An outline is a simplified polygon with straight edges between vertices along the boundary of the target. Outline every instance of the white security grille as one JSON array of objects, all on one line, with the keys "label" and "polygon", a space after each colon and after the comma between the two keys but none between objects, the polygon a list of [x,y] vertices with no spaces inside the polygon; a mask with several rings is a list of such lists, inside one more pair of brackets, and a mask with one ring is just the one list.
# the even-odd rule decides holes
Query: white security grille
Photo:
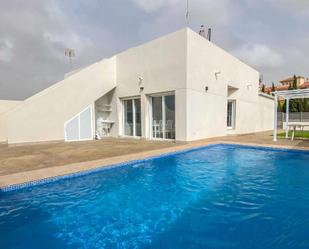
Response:
[{"label": "white security grille", "polygon": [[92,111],[91,106],[89,106],[84,110],[76,115],[71,119],[66,122],[64,126],[65,137],[65,141],[72,141],[89,140],[93,138],[92,119]]}]

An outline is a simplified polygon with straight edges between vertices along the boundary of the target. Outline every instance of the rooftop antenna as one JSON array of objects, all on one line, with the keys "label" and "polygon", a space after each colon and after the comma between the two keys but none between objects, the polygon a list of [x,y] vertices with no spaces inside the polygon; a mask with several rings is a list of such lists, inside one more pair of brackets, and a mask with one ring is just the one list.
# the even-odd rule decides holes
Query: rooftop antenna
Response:
[{"label": "rooftop antenna", "polygon": [[259,77],[259,84],[262,85],[263,81],[263,74],[260,74]]},{"label": "rooftop antenna", "polygon": [[206,37],[205,34],[205,30],[204,25],[201,25],[199,32],[199,36],[200,35],[205,38]]},{"label": "rooftop antenna", "polygon": [[211,28],[208,28],[208,31],[207,38],[210,42],[211,40],[211,30],[212,32]]},{"label": "rooftop antenna", "polygon": [[188,27],[189,25],[189,0],[187,0],[186,13],[186,23]]},{"label": "rooftop antenna", "polygon": [[69,59],[69,62],[72,68],[73,65],[72,64],[72,57],[75,57],[75,53],[74,49],[69,48],[65,48],[64,52],[66,57],[70,58]]}]

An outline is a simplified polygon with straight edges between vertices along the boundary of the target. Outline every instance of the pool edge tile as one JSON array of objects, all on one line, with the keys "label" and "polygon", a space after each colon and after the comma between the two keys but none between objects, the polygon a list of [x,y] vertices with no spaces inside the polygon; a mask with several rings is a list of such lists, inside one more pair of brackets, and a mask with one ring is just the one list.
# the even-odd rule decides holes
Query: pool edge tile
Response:
[{"label": "pool edge tile", "polygon": [[[97,166],[92,168],[79,170],[79,171],[62,174],[57,175],[39,179],[27,181],[19,183],[5,185],[0,187],[0,193],[10,192],[15,191],[22,189],[50,183],[62,180],[74,178],[83,176],[119,167],[129,166],[137,163],[141,163],[158,158],[162,158],[194,151],[196,151],[211,147],[218,146],[222,146],[241,147],[246,148],[266,150],[273,151],[277,151],[296,152],[309,153],[309,150],[307,149],[292,148],[284,146],[262,145],[247,143],[225,142],[226,141],[218,142],[211,142],[206,144],[196,145],[192,145],[186,148],[180,147],[174,147],[175,151],[169,151],[158,154],[151,155],[142,157],[141,159],[133,159],[125,160],[121,162],[112,163],[108,163],[105,165]],[[150,151],[154,153],[157,151]],[[88,162],[82,162],[85,164]],[[31,173],[31,171],[26,173]]]}]

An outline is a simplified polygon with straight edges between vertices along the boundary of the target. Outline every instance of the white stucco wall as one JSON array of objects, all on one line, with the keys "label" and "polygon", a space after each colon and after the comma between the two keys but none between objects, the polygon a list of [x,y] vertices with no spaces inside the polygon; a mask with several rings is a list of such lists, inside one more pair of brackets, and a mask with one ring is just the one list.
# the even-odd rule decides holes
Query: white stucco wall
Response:
[{"label": "white stucco wall", "polygon": [[274,107],[274,103],[273,99],[270,99],[262,96],[258,96],[258,101],[256,102],[243,101],[241,100],[236,101],[236,126],[234,130],[228,131],[228,134],[241,134],[257,132],[272,130],[273,128],[273,121],[274,113],[273,109]]},{"label": "white stucco wall", "polygon": [[6,100],[0,100],[0,114],[4,113],[14,108],[18,105],[22,103],[22,101]]},{"label": "white stucco wall", "polygon": [[258,119],[260,123],[259,124],[257,131],[273,130],[274,122],[274,98],[270,96],[266,96],[265,94],[259,94],[259,98],[258,96],[259,102],[259,106],[258,104],[259,112],[259,117]]},{"label": "white stucco wall", "polygon": [[23,102],[21,101],[2,100],[0,100],[0,142],[6,142],[8,137],[7,120],[7,112],[11,110]]},{"label": "white stucco wall", "polygon": [[[154,94],[170,92],[175,93],[176,119],[176,140],[187,141],[232,134],[240,134],[271,129],[273,112],[271,100],[258,95],[258,85],[259,73],[255,70],[191,30],[183,29],[122,52],[109,59],[103,60],[67,76],[64,80],[24,101],[21,105],[8,113],[8,143],[34,142],[64,139],[64,122],[68,120],[89,105],[94,105],[95,101],[115,87],[111,99],[112,111],[108,118],[115,122],[112,131],[112,136],[116,137],[122,134],[123,129],[122,124],[123,120],[122,99],[132,97],[141,97],[142,137],[151,138],[149,97]],[[234,130],[226,130],[227,99],[236,99],[236,124]],[[235,87],[236,91],[228,94],[228,86]],[[215,72],[220,72],[216,77]],[[207,85],[208,91],[204,91]],[[266,111],[269,107],[271,111]]]},{"label": "white stucco wall", "polygon": [[[176,112],[176,140],[186,140],[186,94],[185,90],[186,82],[186,45],[187,41],[186,36],[187,32],[185,28],[181,30],[136,47],[127,50],[117,55],[117,87],[116,91],[118,99],[135,96],[141,96],[142,126],[142,131],[143,137],[150,138],[150,125],[149,101],[148,97],[152,94],[156,93],[175,92]],[[119,134],[122,135],[122,115],[119,115]],[[119,100],[117,109],[122,113],[122,106]],[[142,84],[139,81],[139,77],[143,78]],[[140,87],[144,87],[144,91],[140,91]]]},{"label": "white stucco wall", "polygon": [[[240,134],[263,130],[270,125],[269,118],[261,117],[260,110],[269,107],[258,96],[258,87],[259,73],[255,70],[199,35],[189,29],[184,29],[139,46],[128,50],[117,55],[117,87],[116,91],[118,108],[118,132],[122,136],[122,111],[121,98],[140,96],[142,103],[142,133],[145,138],[150,138],[150,117],[148,96],[156,93],[175,92],[176,110],[176,140],[188,141],[230,134]],[[227,98],[236,99],[236,127],[232,130],[226,129]],[[228,85],[238,89],[228,97]],[[139,85],[139,77],[144,79]],[[140,92],[141,85],[145,89]],[[216,77],[215,72],[221,72]],[[267,121],[267,125],[260,118]],[[207,85],[208,91],[204,92]]]},{"label": "white stucco wall", "polygon": [[93,105],[94,101],[96,100],[116,86],[116,59],[113,57],[93,64],[73,74],[61,81],[37,94],[27,99],[19,106],[12,111],[8,113],[8,143],[35,142],[57,140],[64,140],[64,123],[89,105]]},{"label": "white stucco wall", "polygon": [[[232,134],[239,134],[255,132],[269,129],[272,124],[271,116],[273,115],[273,110],[269,103],[269,99],[265,99],[258,96],[259,73],[254,69],[244,63],[191,30],[187,30],[188,37],[187,50],[187,73],[188,111],[187,115],[188,127],[187,141]],[[228,130],[226,125],[227,113],[227,99],[232,99],[236,100],[236,105],[235,126],[233,130]],[[233,86],[236,90],[228,95],[228,86]],[[268,108],[267,116],[263,116],[262,111]],[[204,91],[207,85],[208,91]],[[216,77],[216,72],[219,72]]]}]

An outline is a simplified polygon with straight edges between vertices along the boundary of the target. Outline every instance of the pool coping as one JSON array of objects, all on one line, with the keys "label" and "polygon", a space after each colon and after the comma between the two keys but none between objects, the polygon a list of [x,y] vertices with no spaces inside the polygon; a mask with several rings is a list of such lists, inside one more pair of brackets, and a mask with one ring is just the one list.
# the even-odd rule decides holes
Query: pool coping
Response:
[{"label": "pool coping", "polygon": [[21,172],[2,176],[0,176],[0,192],[8,192],[29,187],[54,182],[63,179],[73,178],[94,173],[113,168],[142,162],[154,159],[187,152],[206,148],[207,147],[218,145],[231,145],[265,149],[291,151],[309,151],[309,148],[303,147],[296,148],[292,146],[274,145],[250,143],[225,141],[218,141],[204,142],[200,141],[198,142],[165,148],[119,156],[96,160],[51,167],[28,171]]}]

